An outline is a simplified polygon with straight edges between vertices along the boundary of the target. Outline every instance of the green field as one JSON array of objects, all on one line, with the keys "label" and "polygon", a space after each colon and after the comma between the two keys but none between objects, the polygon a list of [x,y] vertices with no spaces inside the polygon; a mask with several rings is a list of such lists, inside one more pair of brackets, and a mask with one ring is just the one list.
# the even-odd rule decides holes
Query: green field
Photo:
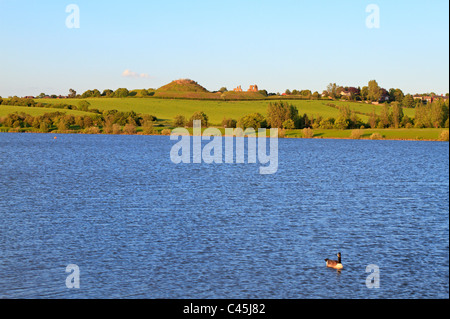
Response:
[{"label": "green field", "polygon": [[[248,114],[258,112],[265,116],[267,112],[267,106],[271,101],[267,100],[245,101],[221,101],[199,100],[167,99],[147,98],[88,98],[87,101],[91,104],[91,108],[102,110],[108,110],[115,109],[119,111],[135,111],[136,113],[149,114],[153,115],[163,120],[171,120],[177,115],[181,114],[188,118],[196,111],[202,111],[207,114],[212,125],[219,125],[224,117],[229,118],[238,119]],[[305,113],[312,117],[316,117],[320,115],[325,118],[330,117],[336,118],[339,114],[338,109],[328,106],[328,102],[337,105],[349,105],[351,109],[357,110],[364,113],[368,113],[372,112],[371,105],[364,105],[357,103],[323,100],[289,100],[289,102],[297,107],[300,115]],[[82,100],[72,99],[63,101],[47,99],[44,100],[36,99],[36,102],[57,104],[62,103],[77,105]],[[365,123],[368,119],[368,116],[359,114],[358,115]],[[381,111],[381,107],[376,107],[377,112]]]},{"label": "green field", "polygon": [[28,114],[34,116],[39,116],[47,113],[62,112],[67,114],[71,114],[75,116],[79,115],[83,116],[84,115],[93,115],[93,113],[80,111],[76,110],[61,109],[57,108],[48,108],[30,107],[18,106],[0,105],[0,116],[4,116],[15,112]]},{"label": "green field", "polygon": [[[341,103],[349,105],[352,110],[368,114],[372,113],[374,109],[376,113],[376,114],[380,114],[383,107],[383,105],[375,105],[363,103],[355,102],[351,103],[345,102],[339,102]],[[415,116],[415,109],[407,108],[403,108],[403,112],[405,116],[406,115],[410,118],[414,118]],[[334,102],[328,102],[331,103],[337,104]]]}]

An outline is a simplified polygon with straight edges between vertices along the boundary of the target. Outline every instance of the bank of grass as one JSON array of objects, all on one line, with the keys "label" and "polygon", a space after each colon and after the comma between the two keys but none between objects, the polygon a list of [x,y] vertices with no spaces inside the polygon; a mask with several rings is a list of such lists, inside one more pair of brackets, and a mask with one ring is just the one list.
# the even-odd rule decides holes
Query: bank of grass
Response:
[{"label": "bank of grass", "polygon": [[[59,131],[56,126],[50,127],[49,132],[42,132],[39,128],[29,127],[23,127],[15,128],[0,126],[0,133],[38,133],[61,134],[106,134],[103,129],[103,128],[95,126],[90,127],[83,129],[81,129],[73,124],[69,129],[63,131]],[[165,127],[154,127],[152,134],[144,134],[143,127],[135,127],[136,131],[134,135],[171,135],[171,130]],[[127,135],[124,126],[120,126],[120,135]],[[117,134],[111,133],[112,136]]]},{"label": "bank of grass", "polygon": [[[449,130],[440,128],[438,129],[433,128],[419,129],[412,128],[414,129],[358,129],[358,139],[379,139],[374,137],[379,135],[381,139],[392,140],[421,140],[440,141],[448,139],[448,134]],[[327,139],[325,138],[334,139],[355,139],[354,132],[355,130],[320,129],[314,129],[309,132],[305,132],[305,130],[283,130],[283,138],[302,138]],[[224,128],[218,128],[222,136],[226,136]],[[186,128],[191,136],[194,130],[191,128]],[[269,136],[269,130],[267,130],[267,136]],[[206,129],[202,128],[202,132]],[[313,136],[310,136],[311,132]]]},{"label": "bank of grass", "polygon": [[0,117],[17,112],[18,113],[23,113],[28,114],[32,116],[38,116],[43,115],[47,113],[61,112],[66,114],[70,114],[76,116],[94,115],[94,113],[75,110],[64,109],[54,108],[29,107],[23,106],[18,106],[0,105]]},{"label": "bank of grass", "polygon": [[[372,135],[377,133],[380,134],[383,139],[392,140],[443,140],[441,135],[443,131],[447,131],[449,130],[440,128],[438,129],[432,128],[420,129],[412,128],[410,129],[367,129],[359,130],[360,134],[359,139],[370,139]],[[321,129],[314,129],[314,138],[327,138],[350,139],[354,136],[353,130],[322,129]],[[286,130],[285,135],[286,138],[302,138],[303,136],[302,130]]]},{"label": "bank of grass", "polygon": [[[367,129],[349,130],[327,129],[311,129],[306,132],[303,130],[279,130],[282,134],[278,136],[285,138],[334,139],[368,139],[377,140],[381,139],[386,140],[412,140],[435,141],[444,141],[448,142],[449,133],[449,129],[436,128],[417,129],[414,128],[410,129]],[[25,128],[10,128],[0,126],[0,132],[35,133],[40,133],[40,130],[31,127]],[[76,127],[72,127],[68,130],[63,132],[58,131],[54,126],[50,132],[54,134],[63,133],[92,133],[87,129],[79,129]],[[153,133],[147,135],[170,135],[173,127],[161,127],[153,127]],[[221,136],[226,136],[225,128],[217,127]],[[143,135],[143,127],[136,127],[136,134]],[[194,134],[192,128],[186,128],[190,135]],[[100,134],[105,134],[102,129],[95,129]],[[125,134],[124,127],[121,127],[121,134]],[[358,131],[358,138],[355,138],[355,131]],[[270,130],[267,130],[267,136],[270,136]],[[206,128],[202,128],[203,133]]]}]

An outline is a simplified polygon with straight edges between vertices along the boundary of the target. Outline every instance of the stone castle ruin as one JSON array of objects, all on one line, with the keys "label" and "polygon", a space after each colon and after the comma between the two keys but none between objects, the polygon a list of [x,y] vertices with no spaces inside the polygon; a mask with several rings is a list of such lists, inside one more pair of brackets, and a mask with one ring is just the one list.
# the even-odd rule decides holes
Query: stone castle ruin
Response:
[{"label": "stone castle ruin", "polygon": [[256,85],[250,85],[248,92],[258,92],[258,86]]},{"label": "stone castle ruin", "polygon": [[[247,92],[258,92],[258,86],[256,85],[250,85],[249,90],[248,88]],[[236,92],[243,92],[242,88],[243,87],[239,86],[232,91]]]}]

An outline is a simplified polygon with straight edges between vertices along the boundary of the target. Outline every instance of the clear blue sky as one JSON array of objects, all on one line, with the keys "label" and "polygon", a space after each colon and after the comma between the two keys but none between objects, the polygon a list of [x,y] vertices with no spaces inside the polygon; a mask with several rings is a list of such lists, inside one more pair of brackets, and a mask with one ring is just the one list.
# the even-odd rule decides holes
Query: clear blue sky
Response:
[{"label": "clear blue sky", "polygon": [[[406,93],[422,93],[434,91],[439,94],[449,92],[449,4],[447,0],[415,1],[356,0],[352,1],[251,0],[227,1],[204,0],[128,1],[73,0],[63,1],[0,0],[0,96],[51,94],[67,94],[70,87],[81,93],[88,89],[157,88],[175,79],[190,78],[212,91],[224,86],[231,89],[239,85],[246,89],[252,83],[271,92],[283,92],[287,89],[309,89],[322,92],[330,81],[345,86],[364,86],[373,78],[384,88],[401,88]],[[66,6],[73,3],[80,7],[80,29],[66,28]],[[380,29],[366,28],[366,6],[373,3],[380,7]],[[149,76],[123,77],[124,70]]]}]

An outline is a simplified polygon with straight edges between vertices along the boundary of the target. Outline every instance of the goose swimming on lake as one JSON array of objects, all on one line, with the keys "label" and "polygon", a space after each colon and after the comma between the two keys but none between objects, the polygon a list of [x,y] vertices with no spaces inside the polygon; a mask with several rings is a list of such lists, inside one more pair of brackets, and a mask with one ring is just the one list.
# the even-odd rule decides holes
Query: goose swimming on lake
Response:
[{"label": "goose swimming on lake", "polygon": [[338,259],[337,261],[328,259],[325,259],[326,263],[326,266],[330,268],[338,269],[342,269],[343,267],[342,263],[341,262],[341,254],[340,251],[337,255]]}]

